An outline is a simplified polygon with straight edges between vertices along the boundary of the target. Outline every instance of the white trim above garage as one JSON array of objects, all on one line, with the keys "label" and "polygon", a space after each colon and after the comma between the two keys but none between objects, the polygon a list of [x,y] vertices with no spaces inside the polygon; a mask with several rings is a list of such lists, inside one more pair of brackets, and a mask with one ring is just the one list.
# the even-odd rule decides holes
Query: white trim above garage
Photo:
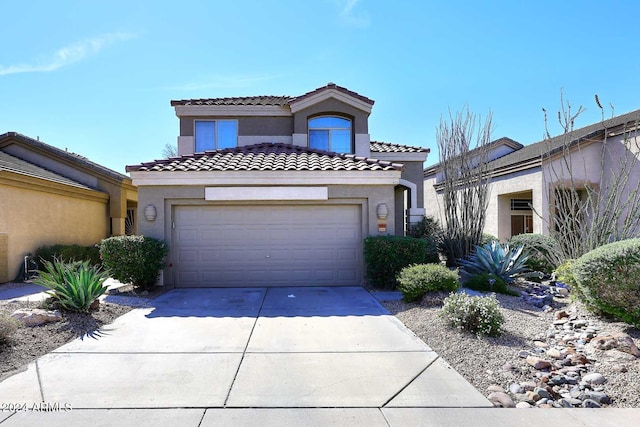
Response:
[{"label": "white trim above garage", "polygon": [[205,200],[216,201],[246,201],[261,200],[266,201],[281,200],[283,201],[288,200],[292,201],[297,200],[328,200],[328,187],[205,187]]},{"label": "white trim above garage", "polygon": [[392,170],[388,171],[202,171],[198,172],[184,171],[167,171],[161,172],[135,171],[129,172],[134,186],[187,186],[201,185],[208,186],[231,185],[259,185],[267,182],[273,185],[358,185],[398,185],[401,175],[401,170]]}]

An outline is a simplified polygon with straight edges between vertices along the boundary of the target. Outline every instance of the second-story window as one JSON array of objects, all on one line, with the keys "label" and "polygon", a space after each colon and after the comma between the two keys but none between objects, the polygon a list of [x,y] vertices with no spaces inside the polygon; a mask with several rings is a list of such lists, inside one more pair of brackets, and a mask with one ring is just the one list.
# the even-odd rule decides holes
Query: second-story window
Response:
[{"label": "second-story window", "polygon": [[313,118],[308,120],[309,143],[309,147],[312,148],[341,153],[352,153],[352,124],[351,120],[342,117],[332,116],[322,116]]},{"label": "second-story window", "polygon": [[195,152],[201,152],[211,150],[229,148],[233,148],[237,146],[238,125],[236,120],[195,120]]}]

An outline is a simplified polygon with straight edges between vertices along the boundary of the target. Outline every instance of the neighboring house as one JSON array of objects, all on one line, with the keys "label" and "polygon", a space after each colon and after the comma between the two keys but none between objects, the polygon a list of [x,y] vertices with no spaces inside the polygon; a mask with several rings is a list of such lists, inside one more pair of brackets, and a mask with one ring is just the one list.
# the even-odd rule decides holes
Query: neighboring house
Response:
[{"label": "neighboring house", "polygon": [[57,244],[69,244],[92,245],[109,236],[135,232],[135,210],[137,206],[137,192],[129,177],[94,163],[85,158],[54,147],[39,141],[14,132],[0,134],[0,283],[15,279],[19,272],[25,255],[33,253],[39,246]]},{"label": "neighboring house", "polygon": [[363,239],[370,235],[403,234],[407,223],[419,221],[424,214],[422,171],[429,149],[370,141],[367,121],[375,101],[329,82],[326,86],[300,96],[265,96],[182,100],[171,102],[179,119],[178,157],[126,167],[139,191],[140,234],[167,240],[171,251],[162,278],[164,284],[181,287],[210,286],[361,285],[364,279]]},{"label": "neighboring house", "polygon": [[[562,147],[567,143],[570,149],[571,174],[577,186],[602,187],[601,171],[605,171],[602,179],[607,180],[608,174],[617,170],[619,161],[627,155],[637,155],[639,139],[634,137],[631,141],[623,136],[625,131],[635,131],[640,115],[640,109],[608,120],[574,130],[569,134],[561,135],[526,146],[506,138],[494,141],[488,155],[491,180],[489,187],[490,193],[484,232],[493,234],[503,241],[514,235],[525,233],[549,234],[549,226],[553,217],[553,198],[556,190],[568,187],[566,182],[559,182],[561,177],[568,177],[566,170],[562,173]],[[442,187],[443,178],[438,164],[424,170],[426,215],[435,217],[443,224]],[[640,170],[633,171],[629,185],[635,187],[640,177]],[[601,166],[601,149],[606,138],[608,154]]]}]

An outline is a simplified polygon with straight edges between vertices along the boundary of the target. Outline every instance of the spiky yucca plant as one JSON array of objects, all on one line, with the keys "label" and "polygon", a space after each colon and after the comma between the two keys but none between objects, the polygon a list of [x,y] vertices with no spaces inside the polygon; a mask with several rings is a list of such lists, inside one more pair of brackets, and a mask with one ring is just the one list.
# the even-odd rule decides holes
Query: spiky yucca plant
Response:
[{"label": "spiky yucca plant", "polygon": [[477,274],[487,273],[500,278],[508,283],[512,283],[517,276],[531,277],[538,273],[531,273],[526,265],[528,258],[528,254],[524,252],[523,246],[511,248],[506,243],[503,247],[500,243],[494,241],[490,243],[482,246],[475,246],[475,253],[465,259],[459,259],[460,270],[463,276],[470,277]]}]

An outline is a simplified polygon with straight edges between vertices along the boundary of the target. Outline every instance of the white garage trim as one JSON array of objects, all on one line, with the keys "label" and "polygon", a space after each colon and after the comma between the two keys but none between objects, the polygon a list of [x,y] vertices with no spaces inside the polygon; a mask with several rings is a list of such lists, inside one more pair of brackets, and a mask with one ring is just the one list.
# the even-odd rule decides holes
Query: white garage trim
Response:
[{"label": "white garage trim", "polygon": [[179,171],[152,172],[146,171],[134,171],[130,172],[133,184],[137,186],[157,186],[184,185],[193,186],[202,185],[209,186],[232,185],[258,185],[266,183],[276,185],[398,185],[401,175],[401,170],[391,170],[389,171],[278,171],[274,174],[274,171],[201,171],[197,172]]},{"label": "white garage trim", "polygon": [[328,200],[328,187],[207,187],[205,190],[205,200],[228,201],[242,201],[261,200],[266,201],[285,200]]}]

